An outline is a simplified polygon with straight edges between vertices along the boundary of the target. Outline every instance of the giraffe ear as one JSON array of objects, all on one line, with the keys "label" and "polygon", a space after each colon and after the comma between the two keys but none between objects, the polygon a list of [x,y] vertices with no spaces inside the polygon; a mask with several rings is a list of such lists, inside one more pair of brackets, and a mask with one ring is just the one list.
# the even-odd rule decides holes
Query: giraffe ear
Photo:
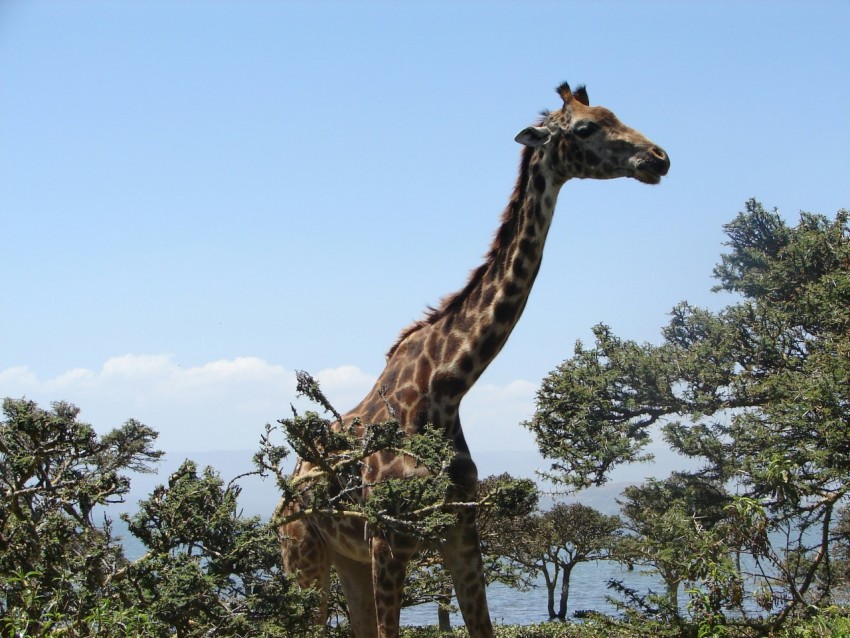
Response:
[{"label": "giraffe ear", "polygon": [[551,131],[545,127],[539,127],[531,126],[524,129],[517,134],[515,138],[515,141],[521,144],[532,148],[544,145],[551,138]]}]

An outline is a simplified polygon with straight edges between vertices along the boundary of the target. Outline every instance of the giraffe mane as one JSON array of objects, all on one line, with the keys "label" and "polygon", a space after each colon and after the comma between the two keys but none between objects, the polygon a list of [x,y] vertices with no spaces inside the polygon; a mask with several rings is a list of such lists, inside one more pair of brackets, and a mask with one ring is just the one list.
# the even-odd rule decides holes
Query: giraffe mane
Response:
[{"label": "giraffe mane", "polygon": [[[391,357],[402,343],[412,334],[423,328],[436,323],[459,308],[479,284],[495,260],[500,249],[515,236],[518,216],[526,196],[529,169],[535,148],[523,147],[518,178],[508,205],[502,214],[500,226],[496,232],[484,263],[472,271],[466,284],[462,289],[443,298],[438,307],[428,307],[424,318],[416,321],[402,331],[396,341],[386,354],[387,358]],[[549,113],[544,112],[544,119]]]}]

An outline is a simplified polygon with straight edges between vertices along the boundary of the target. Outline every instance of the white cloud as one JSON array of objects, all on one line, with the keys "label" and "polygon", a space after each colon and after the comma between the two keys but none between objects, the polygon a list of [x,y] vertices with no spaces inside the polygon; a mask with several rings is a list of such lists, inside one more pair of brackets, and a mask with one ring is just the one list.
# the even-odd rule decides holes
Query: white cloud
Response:
[{"label": "white cloud", "polygon": [[127,354],[127,355],[110,358],[102,367],[101,374],[104,378],[113,377],[134,378],[136,379],[158,375],[171,366],[171,356],[163,354],[157,355],[139,355]]},{"label": "white cloud", "polygon": [[[0,371],[0,388],[12,387],[17,388],[30,386],[38,382],[34,373],[24,366],[17,366]],[[8,392],[3,395],[8,397]]]},{"label": "white cloud", "polygon": [[352,408],[360,402],[371,389],[378,377],[364,372],[352,365],[344,365],[336,368],[322,370],[316,374],[316,378],[319,382],[320,386],[330,402],[337,410],[344,412]]},{"label": "white cloud", "polygon": [[[66,387],[85,386],[90,386],[96,382],[96,374],[90,370],[82,368],[76,368],[66,372],[55,378],[52,382],[52,387],[58,390]],[[32,379],[35,380],[35,374]]]},{"label": "white cloud", "polygon": [[473,454],[477,451],[499,451],[503,450],[530,451],[537,449],[532,434],[520,425],[522,421],[530,419],[534,410],[535,385],[525,380],[515,380],[505,385],[481,384],[474,386],[462,403],[461,415],[464,432]]},{"label": "white cloud", "polygon": [[[290,414],[290,402],[300,410],[314,407],[295,397],[295,374],[283,366],[253,357],[223,359],[193,366],[183,366],[170,354],[128,354],[111,358],[98,370],[75,368],[48,379],[41,379],[35,371],[22,366],[0,370],[0,396],[27,397],[46,407],[54,400],[69,401],[81,408],[81,417],[102,432],[118,426],[129,418],[136,418],[160,432],[158,446],[168,451],[201,451],[256,448],[264,426]],[[535,387],[529,382],[518,380],[503,386],[480,384],[473,388],[461,406],[464,429],[473,452],[499,450],[534,450],[535,446],[530,434],[518,424],[532,415]],[[355,406],[374,384],[376,377],[350,364],[320,371],[315,375],[332,404],[343,412]]]},{"label": "white cloud", "polygon": [[[69,401],[81,408],[81,417],[102,432],[114,428],[130,418],[135,418],[159,431],[158,447],[170,451],[200,451],[256,448],[264,425],[289,414],[289,404],[295,397],[295,374],[283,367],[254,357],[223,359],[196,366],[183,366],[168,354],[144,355],[129,354],[108,359],[99,370],[73,369],[49,379],[41,379],[35,371],[22,366],[0,370],[0,396],[27,397],[45,407],[55,400]],[[374,380],[351,365],[323,371],[318,377],[327,383],[329,395],[333,398],[363,393]]]}]

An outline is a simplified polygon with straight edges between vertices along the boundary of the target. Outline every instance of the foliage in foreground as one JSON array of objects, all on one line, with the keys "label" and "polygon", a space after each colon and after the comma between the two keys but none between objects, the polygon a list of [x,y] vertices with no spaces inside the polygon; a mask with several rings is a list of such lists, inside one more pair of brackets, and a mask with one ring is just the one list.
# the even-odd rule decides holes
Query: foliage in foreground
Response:
[{"label": "foliage in foreground", "polygon": [[126,561],[108,526],[95,524],[95,508],[120,501],[129,489],[128,470],[144,471],[162,454],[152,448],[157,434],[137,421],[128,421],[124,426],[99,438],[90,425],[77,421],[78,409],[66,403],[55,403],[51,411],[40,410],[33,402],[6,399],[3,404],[4,420],[0,426],[0,601],[3,628],[37,636],[60,621],[87,630],[125,594]]},{"label": "foliage in foreground", "polygon": [[[61,402],[44,411],[31,401],[5,399],[0,440],[0,635],[52,636],[59,632],[81,635],[199,636],[211,633],[227,636],[308,636],[317,600],[312,592],[298,592],[279,568],[280,557],[276,523],[240,516],[237,506],[238,484],[225,484],[211,467],[201,470],[188,460],[140,504],[135,516],[122,515],[129,531],[147,550],[141,558],[128,562],[102,507],[122,501],[129,488],[128,471],[147,472],[162,453],[152,448],[157,433],[134,420],[101,437],[78,419],[79,409]],[[362,454],[398,446],[436,471],[418,484],[382,486],[363,506],[352,495],[357,479],[347,486],[342,499],[334,488],[324,494],[335,500],[313,503],[323,511],[365,517],[377,526],[422,535],[438,532],[453,516],[445,508],[447,463],[444,446],[423,436],[405,442],[392,422],[375,428],[364,443],[327,428],[329,422],[312,414],[294,419],[295,425],[307,426],[305,435],[293,446],[324,453],[325,484],[340,486],[362,462]],[[504,475],[486,483],[480,499],[484,521],[528,513],[537,501],[532,481],[515,481]],[[437,600],[448,606],[452,586],[438,560],[426,554],[411,570],[408,605]],[[257,460],[261,469],[275,468],[279,480],[281,451],[267,441]],[[493,576],[509,583],[511,571],[494,571]]]},{"label": "foliage in foreground", "polygon": [[140,503],[140,511],[132,517],[123,516],[131,533],[143,542],[148,552],[129,567],[128,575],[135,587],[139,604],[182,636],[208,635],[210,631],[229,636],[290,636],[294,630],[305,631],[313,599],[295,593],[292,583],[281,571],[277,536],[273,528],[256,517],[245,518],[237,514],[238,485],[226,485],[210,467],[199,474],[193,462],[187,461],[169,478],[167,486],[158,486],[150,497]]},{"label": "foliage in foreground", "polygon": [[225,485],[210,468],[199,474],[194,464],[188,461],[143,503],[138,514],[127,520],[130,530],[149,550],[140,560],[130,563],[112,534],[109,518],[96,522],[96,508],[120,501],[129,489],[128,471],[148,471],[161,453],[153,449],[156,432],[135,421],[99,437],[90,426],[77,420],[78,408],[57,402],[49,412],[29,401],[6,399],[3,405],[4,419],[0,424],[0,618],[0,635],[52,636],[65,635],[188,637],[208,635],[247,636],[306,636],[312,598],[294,591],[280,571],[275,531],[255,518],[243,519],[236,510],[237,485]]},{"label": "foliage in foreground", "polygon": [[[700,628],[695,626],[683,632],[681,627],[673,627],[668,623],[646,621],[632,624],[620,623],[605,619],[585,621],[581,624],[553,622],[524,626],[495,626],[495,638],[680,638],[687,635],[696,638],[758,638],[766,634],[755,630],[739,629],[732,631],[706,632],[700,633]],[[771,638],[847,638],[850,634],[850,613],[845,609],[831,609],[811,619],[797,621],[771,634]],[[463,628],[456,629],[450,634],[441,633],[436,627],[403,628],[400,638],[468,638],[468,632]]]},{"label": "foliage in foreground", "polygon": [[[393,532],[423,540],[441,537],[447,527],[455,522],[455,511],[446,507],[450,486],[449,465],[453,455],[450,442],[428,427],[420,434],[407,435],[393,419],[380,423],[363,423],[357,420],[347,425],[321,391],[317,382],[307,372],[297,372],[298,394],[309,398],[331,415],[329,420],[313,410],[299,416],[293,409],[293,417],[278,421],[286,440],[282,446],[272,441],[276,427],[267,425],[260,452],[255,455],[255,464],[265,473],[273,475],[282,494],[274,521],[277,526],[309,517],[353,518],[385,533]],[[363,475],[369,459],[378,453],[389,453],[404,457],[428,471],[409,480],[391,479],[364,485]],[[312,467],[310,471],[294,477],[285,461],[291,451]],[[293,503],[299,504],[295,509],[286,508]]]}]

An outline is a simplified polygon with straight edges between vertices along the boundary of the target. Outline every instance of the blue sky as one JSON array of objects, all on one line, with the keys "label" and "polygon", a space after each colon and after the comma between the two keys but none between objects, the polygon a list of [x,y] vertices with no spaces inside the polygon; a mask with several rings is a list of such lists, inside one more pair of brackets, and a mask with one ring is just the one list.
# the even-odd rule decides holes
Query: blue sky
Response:
[{"label": "blue sky", "polygon": [[560,106],[553,88],[563,81],[587,84],[592,103],[603,104],[668,151],[673,165],[667,178],[654,188],[630,180],[569,182],[562,191],[540,275],[524,316],[505,349],[464,402],[462,415],[473,452],[534,448],[518,422],[531,416],[536,385],[601,321],[626,338],[655,342],[673,304],[683,299],[715,308],[729,301],[709,292],[726,224],[752,195],[794,221],[800,209],[830,215],[849,205],[850,5],[839,2],[407,2],[53,2],[5,0],[0,7],[0,272],[4,281],[0,319],[0,395],[71,401],[82,407],[82,417],[104,431],[134,416],[161,432],[160,445],[167,450],[253,449],[264,424],[286,414],[294,393],[293,370],[313,371],[342,411],[356,403],[383,367],[384,354],[402,328],[463,283],[485,253],[515,179],[520,149],[512,138],[544,109]]}]

